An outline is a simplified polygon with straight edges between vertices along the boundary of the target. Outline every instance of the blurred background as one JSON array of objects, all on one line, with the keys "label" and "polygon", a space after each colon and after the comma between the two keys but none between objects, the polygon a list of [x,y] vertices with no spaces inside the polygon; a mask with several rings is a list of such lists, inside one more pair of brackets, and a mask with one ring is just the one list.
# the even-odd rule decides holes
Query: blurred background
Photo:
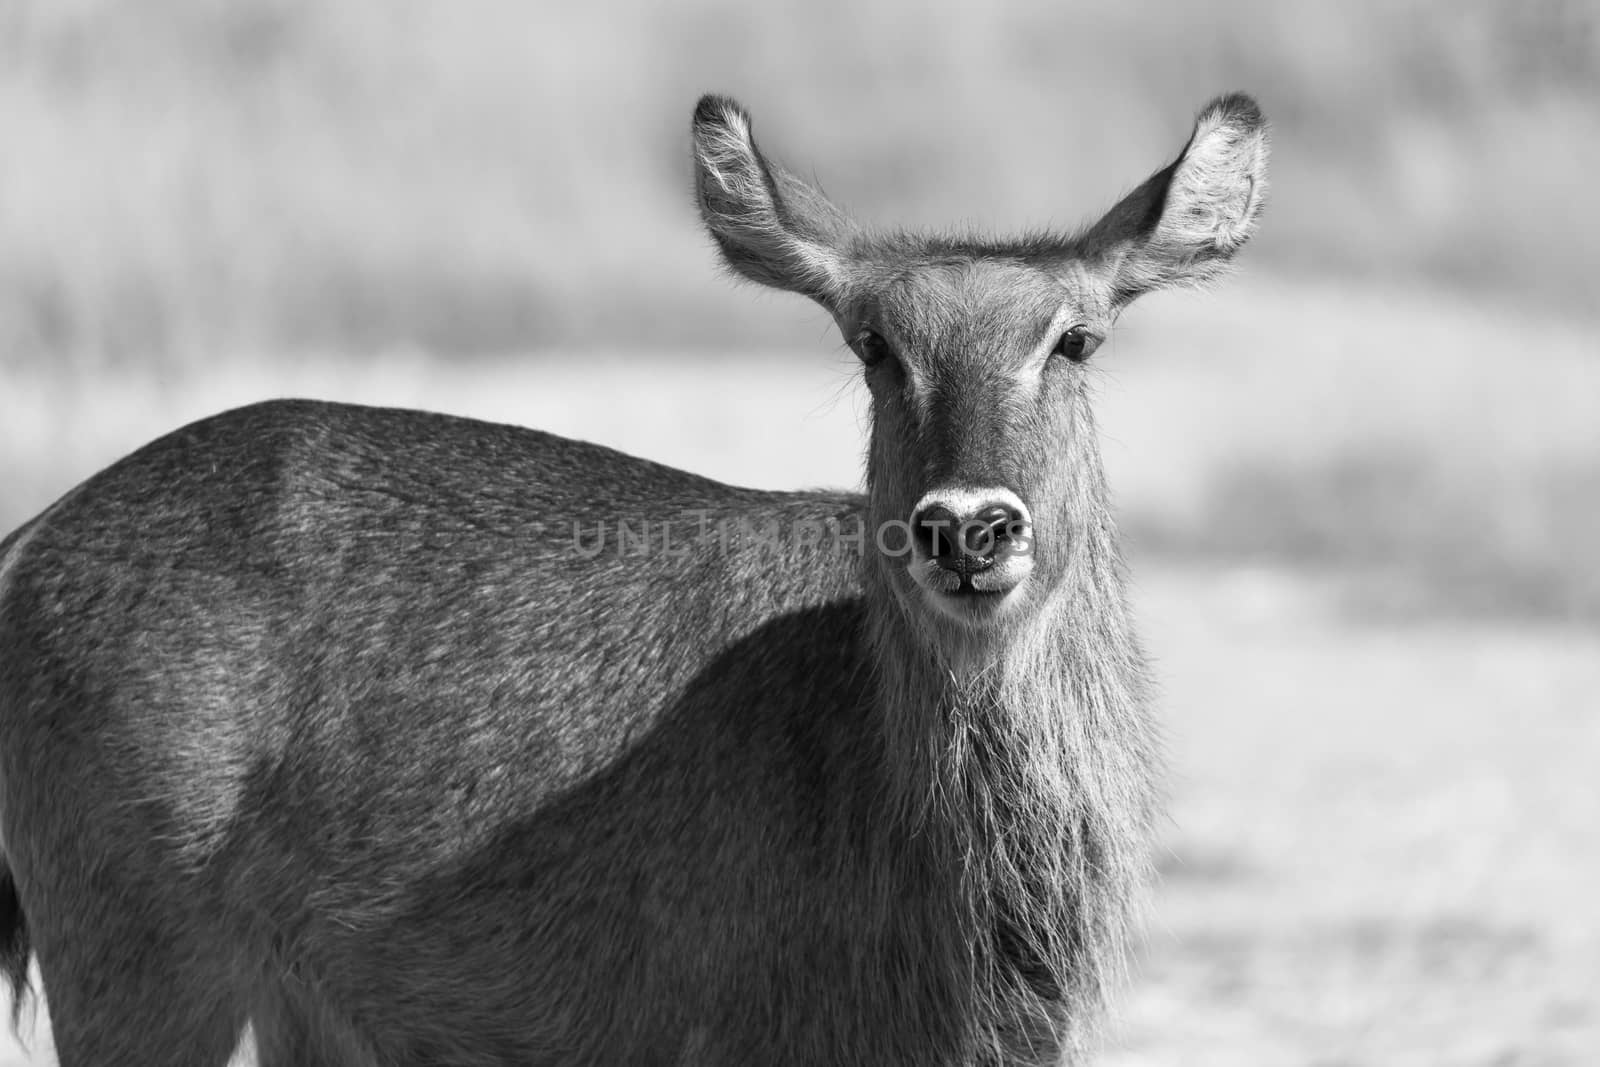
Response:
[{"label": "blurred background", "polygon": [[866,396],[827,315],[796,297],[733,286],[718,270],[693,210],[686,132],[699,93],[728,92],[750,107],[763,147],[867,221],[1017,231],[1086,221],[1179,151],[1203,102],[1229,88],[1254,92],[1274,125],[1271,201],[1237,276],[1208,294],[1155,294],[1132,307],[1095,360],[1105,445],[1172,739],[1172,817],[1152,932],[1104,1057],[1108,1064],[1592,1064],[1600,1061],[1600,849],[1600,312],[1600,218],[1591,189],[1600,167],[1600,5],[1593,1],[1401,3],[905,2],[532,4],[497,0],[0,0],[0,530],[19,524],[97,468],[183,421],[267,396],[304,395],[455,411],[583,436],[746,485],[857,484]]}]

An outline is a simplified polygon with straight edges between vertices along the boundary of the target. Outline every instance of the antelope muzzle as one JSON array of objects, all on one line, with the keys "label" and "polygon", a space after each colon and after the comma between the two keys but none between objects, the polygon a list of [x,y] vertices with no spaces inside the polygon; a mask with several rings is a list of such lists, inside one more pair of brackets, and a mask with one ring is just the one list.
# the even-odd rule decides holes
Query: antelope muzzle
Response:
[{"label": "antelope muzzle", "polygon": [[915,581],[943,607],[963,618],[981,617],[996,610],[1025,582],[1033,567],[1032,523],[1027,507],[1015,493],[1001,488],[936,490],[923,497],[911,514],[912,552],[911,572]]}]

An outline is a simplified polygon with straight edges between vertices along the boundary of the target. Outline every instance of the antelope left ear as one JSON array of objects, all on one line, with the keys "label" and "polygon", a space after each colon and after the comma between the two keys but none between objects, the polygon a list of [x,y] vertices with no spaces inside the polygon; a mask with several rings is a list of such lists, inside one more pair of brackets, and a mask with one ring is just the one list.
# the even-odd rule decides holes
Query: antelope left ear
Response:
[{"label": "antelope left ear", "polygon": [[814,188],[770,162],[755,145],[748,113],[732,99],[708,94],[699,101],[692,124],[697,196],[704,222],[732,272],[758,283],[807,295],[832,310],[843,287],[848,265],[847,249],[853,226],[843,213]]},{"label": "antelope left ear", "polygon": [[1236,93],[1218,98],[1202,109],[1188,143],[1179,157],[1132,192],[1085,234],[1079,249],[1085,259],[1099,263],[1111,276],[1118,308],[1146,291],[1169,286],[1201,284],[1223,273],[1232,257],[1253,233],[1264,200],[1269,145],[1268,126],[1253,98]]}]

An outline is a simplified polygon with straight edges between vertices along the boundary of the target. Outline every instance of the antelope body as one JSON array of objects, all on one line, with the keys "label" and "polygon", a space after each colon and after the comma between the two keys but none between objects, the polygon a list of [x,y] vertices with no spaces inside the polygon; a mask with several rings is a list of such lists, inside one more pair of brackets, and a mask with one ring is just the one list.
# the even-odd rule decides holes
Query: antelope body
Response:
[{"label": "antelope body", "polygon": [[1085,362],[1127,302],[1148,289],[1205,280],[1247,239],[1261,203],[1266,129],[1252,101],[1236,94],[1208,106],[1183,154],[1082,233],[1005,241],[873,235],[763,157],[737,104],[707,96],[694,115],[698,198],[708,229],[734,272],[820,301],[861,357],[874,408],[865,495],[747,491],[554,435],[425,413],[284,400],[229,412],[176,431],[101,472],[0,544],[0,944],[18,991],[36,952],[63,1065],[222,1065],[250,1027],[263,1064],[767,1064],[982,1065],[1058,1063],[1079,1056],[1125,942],[1146,872],[1158,760],[1088,405]]}]

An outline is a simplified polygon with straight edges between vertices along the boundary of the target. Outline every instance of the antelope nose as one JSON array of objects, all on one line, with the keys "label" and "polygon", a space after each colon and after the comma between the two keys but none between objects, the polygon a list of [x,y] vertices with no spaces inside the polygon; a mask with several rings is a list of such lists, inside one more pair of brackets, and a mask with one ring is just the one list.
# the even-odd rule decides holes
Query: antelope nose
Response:
[{"label": "antelope nose", "polygon": [[966,499],[938,497],[926,498],[913,514],[911,526],[918,551],[944,569],[964,573],[971,573],[992,567],[999,556],[1012,549],[1026,535],[1028,520],[1026,510],[1013,495]]}]

